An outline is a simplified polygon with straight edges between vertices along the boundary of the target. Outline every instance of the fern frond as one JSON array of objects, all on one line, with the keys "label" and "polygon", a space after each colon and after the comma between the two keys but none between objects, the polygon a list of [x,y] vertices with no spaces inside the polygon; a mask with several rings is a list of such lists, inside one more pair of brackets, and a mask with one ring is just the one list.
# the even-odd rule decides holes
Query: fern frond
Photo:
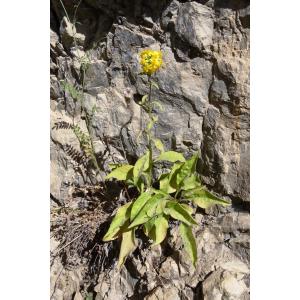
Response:
[{"label": "fern frond", "polygon": [[65,81],[61,81],[61,84],[65,92],[69,93],[70,95],[75,101],[83,99],[82,98],[82,91],[75,87],[74,85],[69,83]]},{"label": "fern frond", "polygon": [[51,128],[56,130],[61,129],[72,129],[73,127],[73,125],[72,124],[65,121],[62,121],[54,123],[54,126]]},{"label": "fern frond", "polygon": [[85,158],[83,153],[79,151],[72,146],[68,144],[65,144],[63,147],[63,148],[67,155],[71,157],[73,160],[79,164],[83,164],[85,162]]},{"label": "fern frond", "polygon": [[94,162],[95,158],[94,151],[93,152],[92,142],[89,135],[83,132],[79,126],[77,125],[76,124],[73,128],[73,131],[77,138],[78,138],[80,145],[81,148],[85,154],[87,158],[92,159]]}]

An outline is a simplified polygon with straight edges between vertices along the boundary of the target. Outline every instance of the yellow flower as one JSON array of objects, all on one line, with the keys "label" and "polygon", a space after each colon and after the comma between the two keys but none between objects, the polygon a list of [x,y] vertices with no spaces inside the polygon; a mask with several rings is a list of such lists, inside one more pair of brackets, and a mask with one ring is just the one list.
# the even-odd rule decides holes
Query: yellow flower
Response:
[{"label": "yellow flower", "polygon": [[162,59],[162,55],[161,51],[149,50],[143,50],[140,54],[140,63],[145,74],[150,75],[154,73],[156,71],[161,67],[163,61]]}]

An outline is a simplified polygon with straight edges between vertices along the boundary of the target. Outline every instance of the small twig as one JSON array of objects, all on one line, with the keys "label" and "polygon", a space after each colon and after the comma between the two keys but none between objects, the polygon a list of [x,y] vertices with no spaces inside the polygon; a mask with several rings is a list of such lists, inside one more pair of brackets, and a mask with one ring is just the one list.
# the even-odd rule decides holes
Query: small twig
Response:
[{"label": "small twig", "polygon": [[56,256],[65,248],[75,241],[76,240],[84,234],[82,233],[76,237],[68,243],[58,250],[57,249],[57,253],[54,255]]}]

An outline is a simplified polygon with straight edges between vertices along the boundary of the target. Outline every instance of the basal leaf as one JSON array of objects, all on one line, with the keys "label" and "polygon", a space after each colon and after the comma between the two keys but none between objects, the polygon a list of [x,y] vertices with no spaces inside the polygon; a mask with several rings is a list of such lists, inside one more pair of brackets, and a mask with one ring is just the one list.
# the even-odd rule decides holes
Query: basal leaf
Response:
[{"label": "basal leaf", "polygon": [[164,211],[165,214],[169,215],[173,218],[181,221],[188,225],[197,224],[197,222],[191,217],[189,213],[182,205],[175,201],[168,201],[166,205],[166,209]]},{"label": "basal leaf", "polygon": [[197,251],[196,242],[194,236],[192,232],[191,226],[189,226],[183,223],[181,223],[179,227],[179,231],[182,238],[182,239],[185,249],[189,255],[194,266],[196,266],[195,265],[197,261]]},{"label": "basal leaf", "polygon": [[191,215],[193,212],[194,211],[192,207],[187,204],[183,203],[180,203],[181,206]]},{"label": "basal leaf", "polygon": [[180,170],[184,163],[182,162],[177,162],[179,163],[174,163],[174,164],[171,170],[169,177],[169,184],[173,189],[177,190],[178,186],[176,181],[177,175],[180,171]]},{"label": "basal leaf", "polygon": [[122,166],[120,164],[116,163],[109,163],[108,165],[111,170],[117,169],[115,168]]},{"label": "basal leaf", "polygon": [[192,175],[187,177],[183,180],[181,189],[184,190],[189,190],[193,189],[197,187],[200,187],[200,182],[197,175],[196,174],[192,174]]},{"label": "basal leaf", "polygon": [[135,239],[135,232],[134,234],[135,229],[131,229],[122,233],[122,239],[120,251],[119,255],[118,268],[119,268],[123,265],[125,261],[127,256],[136,248]]},{"label": "basal leaf", "polygon": [[185,162],[185,159],[181,153],[173,151],[168,151],[160,154],[156,161],[162,161],[177,162],[175,161]]},{"label": "basal leaf", "polygon": [[155,218],[152,218],[144,224],[144,231],[147,236],[149,236],[150,231],[154,228],[154,226]]},{"label": "basal leaf", "polygon": [[162,201],[159,201],[157,207],[156,205],[155,215],[159,215],[162,214],[165,208],[167,201],[165,198],[165,197],[160,200]]},{"label": "basal leaf", "polygon": [[125,222],[129,219],[130,215],[130,211],[132,202],[130,202],[120,207],[117,212],[113,219],[107,232],[103,238],[103,241],[109,241],[114,239],[118,236],[116,236],[119,231],[121,226],[123,226]]},{"label": "basal leaf", "polygon": [[176,190],[176,189],[170,186],[169,179],[169,175],[171,174],[167,173],[169,174],[163,174],[161,175],[159,180],[160,184],[160,190],[170,194],[171,193],[175,192]]},{"label": "basal leaf", "polygon": [[219,205],[226,206],[230,205],[230,202],[226,200],[219,198],[203,188],[195,188],[197,189],[190,190],[183,193],[183,197],[187,199],[192,201],[200,207],[204,209],[205,209],[217,204]]},{"label": "basal leaf", "polygon": [[155,230],[155,236],[154,245],[160,244],[165,238],[167,233],[168,227],[168,217],[162,214],[156,218],[154,222]]},{"label": "basal leaf", "polygon": [[195,172],[196,165],[198,157],[198,154],[194,154],[191,159],[187,160],[183,165],[177,175],[176,180],[177,185],[182,185],[183,180],[187,177],[191,175]]},{"label": "basal leaf", "polygon": [[137,184],[139,178],[142,172],[146,171],[149,167],[150,164],[149,159],[149,151],[147,151],[146,154],[139,158],[135,164],[133,169],[134,183]]},{"label": "basal leaf", "polygon": [[106,179],[115,178],[119,180],[125,180],[129,178],[130,176],[131,170],[132,172],[133,166],[131,165],[123,165],[121,166],[116,168],[104,178]]},{"label": "basal leaf", "polygon": [[143,226],[144,226],[144,232],[147,236],[153,240],[155,239],[154,225],[155,219],[156,218],[151,218],[150,220],[146,222]]},{"label": "basal leaf", "polygon": [[149,220],[154,216],[156,212],[157,206],[159,203],[165,196],[161,194],[157,194],[148,199],[147,202],[140,211],[128,228],[132,228],[138,225],[143,224]]},{"label": "basal leaf", "polygon": [[141,194],[134,202],[131,209],[130,221],[132,221],[137,215],[143,207],[147,201],[151,198],[151,194],[147,192],[145,192]]}]

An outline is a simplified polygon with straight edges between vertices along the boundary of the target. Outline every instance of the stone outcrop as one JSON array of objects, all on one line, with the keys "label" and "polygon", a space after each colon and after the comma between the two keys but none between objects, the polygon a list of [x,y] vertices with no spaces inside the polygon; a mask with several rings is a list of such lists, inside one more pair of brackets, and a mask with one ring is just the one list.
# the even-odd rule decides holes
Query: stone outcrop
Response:
[{"label": "stone outcrop", "polygon": [[[201,153],[198,169],[202,180],[212,191],[232,201],[231,208],[216,207],[202,212],[198,211],[196,216],[199,226],[196,232],[199,260],[195,269],[190,266],[185,252],[181,250],[181,242],[174,227],[170,231],[167,240],[155,249],[143,247],[135,251],[127,261],[121,273],[115,271],[117,254],[104,256],[106,251],[118,252],[118,244],[104,245],[100,242],[102,232],[112,214],[124,196],[117,193],[111,200],[115,204],[105,204],[100,218],[95,220],[94,232],[89,232],[94,247],[82,240],[82,247],[94,255],[95,247],[99,249],[101,260],[81,259],[79,253],[71,268],[62,254],[67,249],[72,252],[67,246],[61,250],[60,239],[57,235],[51,241],[60,250],[54,257],[52,264],[52,299],[216,299],[249,299],[249,131],[250,127],[249,86],[249,39],[250,21],[249,0],[151,1],[83,0],[77,10],[75,25],[72,24],[77,2],[72,0],[63,0],[68,18],[59,0],[51,0],[50,74],[51,128],[58,122],[77,124],[91,135],[101,171],[98,175],[78,166],[68,151],[67,145],[80,152],[79,143],[70,128],[51,129],[51,206],[54,211],[66,205],[74,210],[93,206],[100,192],[90,193],[85,186],[96,186],[109,170],[109,162],[133,162],[145,151],[146,141],[138,135],[148,119],[138,103],[147,90],[147,76],[140,74],[139,53],[144,48],[159,49],[163,52],[164,67],[154,76],[159,88],[155,90],[154,97],[163,105],[163,111],[156,110],[159,120],[155,127],[155,133],[163,141],[165,148],[180,151],[187,157],[196,151]],[[82,117],[82,109],[92,116],[88,124]],[[76,96],[80,88],[84,76],[83,97]],[[66,224],[77,224],[77,217],[69,218]],[[75,88],[75,92],[64,88],[65,83]],[[66,229],[63,224],[55,224],[55,228]],[[64,245],[72,241],[71,236]],[[99,238],[93,240],[93,234]],[[82,69],[84,62],[87,67]]]}]

